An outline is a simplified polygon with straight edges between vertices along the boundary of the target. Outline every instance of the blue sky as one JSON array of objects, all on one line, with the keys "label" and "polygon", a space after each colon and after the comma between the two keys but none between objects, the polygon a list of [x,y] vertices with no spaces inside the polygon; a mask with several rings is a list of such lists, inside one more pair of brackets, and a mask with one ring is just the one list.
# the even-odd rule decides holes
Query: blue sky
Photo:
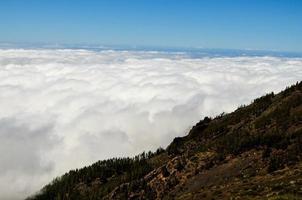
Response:
[{"label": "blue sky", "polygon": [[274,50],[302,52],[302,1],[298,0],[212,0],[205,1],[189,0],[93,0],[1,0],[0,4],[0,23],[1,27],[0,42],[29,43],[67,43],[72,44],[79,43],[113,45],[149,45],[153,46],[218,48]]}]

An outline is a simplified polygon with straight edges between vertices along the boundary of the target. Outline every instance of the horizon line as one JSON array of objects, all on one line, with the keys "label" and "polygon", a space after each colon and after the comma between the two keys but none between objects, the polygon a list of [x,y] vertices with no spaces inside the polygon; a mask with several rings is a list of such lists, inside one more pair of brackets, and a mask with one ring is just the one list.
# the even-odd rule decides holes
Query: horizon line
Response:
[{"label": "horizon line", "polygon": [[143,50],[158,50],[162,51],[169,50],[197,51],[203,51],[201,50],[212,51],[242,51],[247,52],[280,53],[301,54],[302,57],[302,51],[283,50],[275,49],[264,49],[242,48],[229,48],[213,47],[191,46],[177,46],[153,45],[147,44],[149,45],[140,44],[136,45],[124,44],[113,44],[91,43],[75,43],[53,42],[12,42],[0,41],[0,48],[7,48],[11,47],[19,49],[41,48],[46,49],[63,49],[61,48],[69,49],[108,49],[112,48],[115,50],[123,49],[136,50],[134,49]]}]

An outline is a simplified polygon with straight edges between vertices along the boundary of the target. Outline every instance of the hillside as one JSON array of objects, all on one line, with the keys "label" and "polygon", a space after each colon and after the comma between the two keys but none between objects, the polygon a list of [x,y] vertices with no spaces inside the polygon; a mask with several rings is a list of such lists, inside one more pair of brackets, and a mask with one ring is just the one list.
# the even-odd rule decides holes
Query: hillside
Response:
[{"label": "hillside", "polygon": [[275,95],[271,93],[254,100],[252,104],[246,106],[242,106],[230,114],[222,114],[213,119],[206,117],[195,125],[189,132],[187,136],[175,138],[171,144],[165,149],[159,149],[155,152],[143,153],[133,158],[117,158],[97,162],[90,166],[71,171],[56,179],[46,186],[37,194],[27,199],[30,200],[55,199],[168,199],[296,199],[302,199],[302,81]]}]

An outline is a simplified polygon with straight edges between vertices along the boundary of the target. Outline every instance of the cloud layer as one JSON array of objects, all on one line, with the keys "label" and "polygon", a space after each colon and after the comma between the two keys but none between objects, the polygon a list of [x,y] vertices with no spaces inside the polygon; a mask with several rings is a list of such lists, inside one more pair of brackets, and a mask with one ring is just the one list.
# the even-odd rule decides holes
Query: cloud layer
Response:
[{"label": "cloud layer", "polygon": [[286,86],[302,79],[302,58],[262,57],[209,57],[195,58],[183,53],[148,52],[140,51],[102,51],[76,50],[35,50],[7,49],[0,52],[0,199],[20,199],[36,191],[53,178],[71,169],[86,165],[98,160],[116,156],[124,156],[133,155],[144,150],[154,150],[160,146],[164,147],[176,136],[185,135],[191,126],[206,115],[213,116],[222,112],[229,112],[242,104],[246,104],[256,97],[271,91],[278,92]]}]

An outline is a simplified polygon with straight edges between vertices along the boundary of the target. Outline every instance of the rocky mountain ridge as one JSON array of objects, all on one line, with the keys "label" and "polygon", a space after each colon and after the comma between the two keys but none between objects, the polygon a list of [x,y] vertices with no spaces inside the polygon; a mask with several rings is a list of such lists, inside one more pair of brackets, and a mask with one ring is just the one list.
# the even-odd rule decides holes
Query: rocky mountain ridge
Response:
[{"label": "rocky mountain ridge", "polygon": [[159,149],[155,152],[143,153],[133,158],[110,159],[105,161],[101,161],[82,169],[72,170],[46,186],[38,193],[27,199],[184,199],[302,199],[302,81],[275,95],[271,93],[254,100],[252,104],[246,106],[242,106],[230,114],[222,114],[213,119],[206,117],[195,125],[190,131],[187,136],[175,138],[171,144],[165,149]]}]

